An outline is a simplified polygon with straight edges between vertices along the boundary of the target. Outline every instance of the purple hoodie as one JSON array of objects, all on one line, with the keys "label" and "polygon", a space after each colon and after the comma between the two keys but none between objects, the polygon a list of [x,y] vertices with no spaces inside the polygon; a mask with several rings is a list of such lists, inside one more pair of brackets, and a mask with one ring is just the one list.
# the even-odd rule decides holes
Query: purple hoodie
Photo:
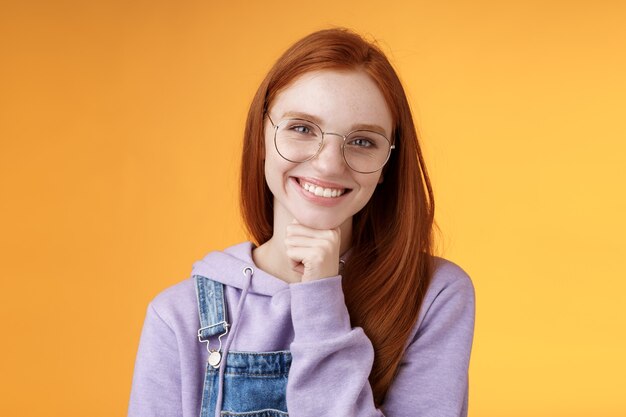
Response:
[{"label": "purple hoodie", "polygon": [[[411,416],[467,416],[468,369],[474,326],[474,290],[468,275],[453,263],[437,257],[435,273],[420,310],[418,321],[412,333],[397,374],[380,409],[376,409],[368,379],[374,356],[372,344],[361,328],[352,328],[344,299],[340,276],[305,283],[289,284],[256,268],[251,257],[252,243],[246,242],[227,249],[223,252],[213,252],[194,264],[192,275],[203,275],[224,284],[228,316],[232,318],[246,280],[242,270],[247,266],[255,269],[237,326],[238,330],[228,350],[248,352],[291,351],[293,359],[287,385],[287,404],[290,417]],[[205,345],[197,340],[199,321],[194,283],[191,278],[163,291],[149,304],[137,355],[128,415],[132,417],[171,416],[196,417],[200,414],[202,389],[208,353]]]}]

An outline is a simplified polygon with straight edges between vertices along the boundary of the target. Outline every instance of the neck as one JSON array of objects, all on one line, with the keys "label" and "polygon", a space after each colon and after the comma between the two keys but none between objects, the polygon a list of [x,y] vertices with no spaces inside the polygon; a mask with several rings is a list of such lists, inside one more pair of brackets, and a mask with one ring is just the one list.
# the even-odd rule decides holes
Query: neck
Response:
[{"label": "neck", "polygon": [[[253,250],[252,254],[254,262],[260,269],[288,283],[296,283],[301,281],[301,275],[291,268],[291,260],[287,257],[285,243],[286,227],[293,222],[294,218],[290,215],[276,215],[276,207],[275,209],[273,235],[269,240]],[[350,249],[351,245],[352,218],[348,218],[340,227],[341,231],[341,237],[340,252],[342,255]]]}]

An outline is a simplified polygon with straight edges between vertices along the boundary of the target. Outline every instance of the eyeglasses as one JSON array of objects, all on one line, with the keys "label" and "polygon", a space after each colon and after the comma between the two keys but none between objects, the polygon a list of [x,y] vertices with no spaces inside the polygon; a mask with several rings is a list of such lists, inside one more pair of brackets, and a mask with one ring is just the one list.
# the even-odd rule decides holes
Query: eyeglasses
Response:
[{"label": "eyeglasses", "polygon": [[356,130],[344,135],[328,132],[323,132],[318,125],[308,120],[298,118],[284,119],[275,125],[268,113],[268,118],[274,129],[274,141],[275,147],[280,156],[289,162],[300,163],[305,162],[314,158],[321,152],[324,142],[324,137],[328,135],[337,136],[343,138],[341,149],[343,158],[347,165],[353,170],[360,173],[373,173],[383,168],[390,156],[391,150],[395,148],[385,136],[377,132],[366,130]]}]

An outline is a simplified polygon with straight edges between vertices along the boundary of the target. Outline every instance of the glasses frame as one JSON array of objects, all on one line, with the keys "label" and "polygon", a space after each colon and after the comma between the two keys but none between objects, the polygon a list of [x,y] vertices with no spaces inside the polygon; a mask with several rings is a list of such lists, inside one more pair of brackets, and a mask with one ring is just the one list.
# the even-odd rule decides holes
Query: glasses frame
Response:
[{"label": "glasses frame", "polygon": [[[365,129],[358,129],[351,131],[345,135],[332,132],[324,132],[319,125],[306,119],[300,118],[292,118],[284,119],[275,124],[269,114],[265,113],[274,129],[274,146],[278,154],[284,159],[293,163],[302,163],[313,159],[319,155],[324,145],[324,137],[327,135],[342,137],[341,151],[342,157],[347,166],[354,171],[359,173],[368,174],[377,172],[383,169],[391,155],[391,151],[396,148],[387,137],[381,133],[376,131]],[[278,148],[276,139],[278,130],[281,124],[290,121],[290,120],[301,121],[311,124],[317,127],[322,134],[318,149],[314,154],[305,160],[299,161],[291,160],[283,155]],[[389,149],[385,160],[378,169],[371,171],[360,171],[352,167],[346,158],[345,151],[345,145],[347,137],[358,131],[368,132],[377,134],[383,137],[389,144]]]}]

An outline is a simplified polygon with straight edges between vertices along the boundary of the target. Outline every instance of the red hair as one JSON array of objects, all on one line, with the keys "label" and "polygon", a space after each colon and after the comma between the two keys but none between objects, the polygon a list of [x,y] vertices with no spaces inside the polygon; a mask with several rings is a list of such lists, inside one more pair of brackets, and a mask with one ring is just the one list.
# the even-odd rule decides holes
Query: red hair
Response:
[{"label": "red hair", "polygon": [[393,122],[392,139],[396,147],[384,169],[384,181],[378,185],[371,199],[353,219],[352,251],[343,271],[343,287],[352,325],[362,327],[372,343],[375,351],[374,364],[369,378],[376,404],[380,406],[397,371],[410,334],[417,320],[419,309],[432,275],[432,243],[434,208],[433,193],[422,155],[408,102],[400,80],[382,51],[376,46],[354,33],[344,29],[329,29],[310,34],[293,45],[279,58],[259,87],[249,110],[245,131],[241,171],[241,207],[243,219],[255,244],[261,245],[273,236],[273,197],[264,179],[264,115],[278,93],[287,87],[298,77],[308,72],[327,69],[364,71],[373,79],[383,94],[392,114]]}]

